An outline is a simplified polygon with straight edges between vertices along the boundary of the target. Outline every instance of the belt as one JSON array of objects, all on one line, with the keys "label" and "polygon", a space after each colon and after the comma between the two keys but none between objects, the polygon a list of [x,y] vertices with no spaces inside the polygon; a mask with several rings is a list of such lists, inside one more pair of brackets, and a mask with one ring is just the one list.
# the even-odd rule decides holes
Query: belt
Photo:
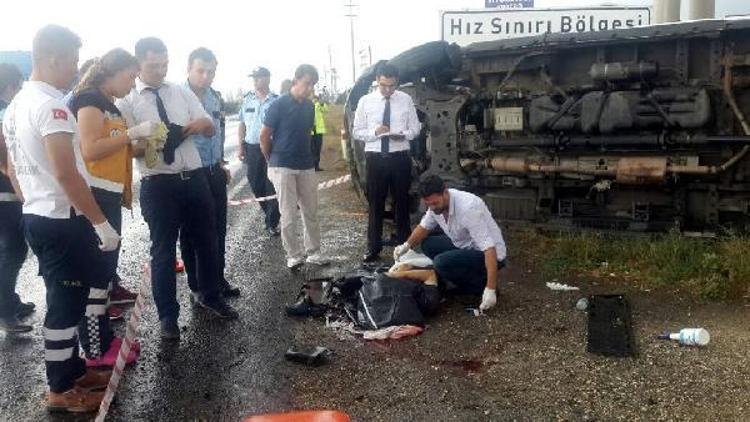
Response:
[{"label": "belt", "polygon": [[409,150],[404,150],[400,151],[393,152],[383,153],[385,152],[366,151],[365,154],[384,158],[401,156],[402,155],[407,155],[409,154]]},{"label": "belt", "polygon": [[165,179],[172,180],[186,181],[197,175],[201,170],[200,168],[198,169],[189,170],[171,174],[159,174],[147,176],[142,179],[146,180],[161,180]]}]

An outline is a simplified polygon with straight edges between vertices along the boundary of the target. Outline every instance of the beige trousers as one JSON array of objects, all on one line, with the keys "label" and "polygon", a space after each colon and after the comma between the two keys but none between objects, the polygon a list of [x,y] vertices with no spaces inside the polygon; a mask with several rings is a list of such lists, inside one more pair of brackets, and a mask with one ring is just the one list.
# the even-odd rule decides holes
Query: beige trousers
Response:
[{"label": "beige trousers", "polygon": [[[317,214],[318,203],[317,176],[314,169],[304,170],[297,170],[280,167],[268,167],[268,176],[273,184],[277,194],[281,218],[280,222],[282,243],[288,258],[302,259],[305,255],[310,256],[318,253],[320,249],[320,231]],[[302,217],[304,249],[298,231],[298,222],[300,212]]]}]

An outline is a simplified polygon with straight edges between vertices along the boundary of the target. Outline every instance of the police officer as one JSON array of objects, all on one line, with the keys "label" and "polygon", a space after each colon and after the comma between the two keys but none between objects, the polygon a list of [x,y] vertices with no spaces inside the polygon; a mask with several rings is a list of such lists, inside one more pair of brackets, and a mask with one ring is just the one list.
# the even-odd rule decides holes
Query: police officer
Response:
[{"label": "police officer", "polygon": [[[198,133],[193,139],[201,159],[202,169],[206,175],[213,201],[216,220],[217,250],[217,261],[219,268],[221,291],[225,297],[240,296],[239,288],[228,283],[224,275],[225,263],[225,249],[227,225],[227,187],[231,177],[229,170],[225,168],[223,156],[225,135],[224,126],[225,119],[221,94],[211,87],[217,69],[217,60],[212,51],[201,46],[190,53],[188,61],[188,76],[183,86],[197,96],[206,112],[210,115],[214,125],[218,129],[211,138]],[[196,252],[189,231],[190,227],[186,226],[181,232],[180,239],[181,254],[186,268],[188,284],[192,292],[198,293],[198,285],[196,267]]]},{"label": "police officer", "polygon": [[[261,151],[260,142],[260,134],[267,110],[279,96],[270,91],[270,71],[263,67],[258,67],[249,75],[253,78],[255,91],[248,94],[244,99],[239,114],[240,122],[238,131],[240,158],[247,166],[247,179],[256,198],[271,196],[276,194],[274,187],[268,177],[266,160]],[[259,202],[264,213],[266,230],[271,237],[275,237],[281,235],[278,226],[280,219],[279,205],[276,199]]]},{"label": "police officer", "polygon": [[208,181],[194,140],[197,134],[212,139],[217,129],[195,94],[181,86],[165,81],[169,60],[166,46],[160,39],[151,37],[139,40],[135,46],[135,55],[140,63],[140,73],[132,92],[116,103],[131,128],[148,120],[162,121],[170,130],[162,152],[151,165],[143,158],[138,158],[137,162],[142,178],[140,196],[141,211],[149,227],[151,242],[151,269],[153,294],[160,320],[161,335],[164,340],[179,340],[180,334],[178,325],[179,307],[176,297],[176,282],[174,268],[176,256],[176,243],[180,230],[187,229],[196,255],[197,289],[200,295],[196,303],[221,318],[233,319],[238,317],[238,313],[226,303],[221,293],[221,274],[218,262],[215,207]]},{"label": "police officer", "polygon": [[[7,151],[4,138],[0,130],[0,329],[9,332],[31,332],[32,326],[20,323],[19,319],[27,316],[34,311],[35,307],[34,303],[23,303],[15,291],[17,277],[25,259],[28,249],[24,239],[21,223],[22,212],[20,199],[7,176]],[[5,63],[0,63],[0,123],[9,102],[20,89],[23,79],[21,72],[13,65]]]},{"label": "police officer", "polygon": [[24,199],[23,218],[25,237],[38,259],[39,269],[46,285],[47,311],[44,321],[45,357],[48,386],[47,405],[51,410],[73,412],[96,411],[104,394],[93,390],[106,388],[111,371],[99,372],[88,370],[78,354],[77,324],[84,314],[90,284],[107,276],[107,266],[101,250],[110,251],[117,249],[120,238],[95,201],[86,178],[87,174],[81,155],[77,129],[73,115],[62,101],[64,89],[69,89],[77,74],[78,53],[81,43],[77,35],[66,28],[52,25],[40,29],[33,40],[33,69],[30,79],[9,105],[4,116],[3,127],[10,153],[10,178],[14,178]]}]

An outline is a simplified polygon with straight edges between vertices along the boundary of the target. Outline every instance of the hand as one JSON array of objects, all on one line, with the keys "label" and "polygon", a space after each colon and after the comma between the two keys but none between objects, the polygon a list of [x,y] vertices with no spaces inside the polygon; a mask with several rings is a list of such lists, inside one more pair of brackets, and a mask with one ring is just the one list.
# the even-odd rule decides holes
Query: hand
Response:
[{"label": "hand", "polygon": [[157,131],[160,125],[160,123],[152,121],[145,121],[131,128],[127,129],[127,137],[132,141],[130,142],[148,138],[154,135]]},{"label": "hand", "polygon": [[496,289],[485,288],[479,308],[481,311],[485,311],[495,306],[497,302],[497,296]]},{"label": "hand", "polygon": [[108,221],[104,222],[93,226],[99,239],[100,243],[99,247],[102,251],[107,252],[116,250],[119,244],[121,238],[115,230]]},{"label": "hand", "polygon": [[390,130],[391,129],[387,126],[384,126],[380,125],[375,131],[376,136],[378,136],[384,133],[388,133]]},{"label": "hand", "polygon": [[238,155],[239,160],[244,163],[245,162],[246,154],[244,142],[241,142],[239,146]]},{"label": "hand", "polygon": [[393,257],[395,262],[397,262],[401,256],[405,254],[412,249],[408,242],[406,242],[394,248]]},{"label": "hand", "polygon": [[223,172],[224,170],[225,177],[225,181],[226,185],[229,185],[231,181],[231,173],[229,169],[223,166],[222,167]]},{"label": "hand", "polygon": [[205,133],[206,127],[206,122],[202,119],[198,119],[190,122],[183,127],[183,135],[185,138],[192,135],[201,135]]}]

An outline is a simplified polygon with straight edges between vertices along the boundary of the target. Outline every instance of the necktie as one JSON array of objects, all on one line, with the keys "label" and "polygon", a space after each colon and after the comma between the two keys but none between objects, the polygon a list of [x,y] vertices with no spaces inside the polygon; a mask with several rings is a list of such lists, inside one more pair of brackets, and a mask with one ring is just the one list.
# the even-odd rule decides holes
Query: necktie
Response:
[{"label": "necktie", "polygon": [[162,121],[165,125],[169,126],[170,122],[167,112],[162,99],[157,88],[149,87],[144,88],[155,95],[157,108],[159,116]]},{"label": "necktie", "polygon": [[[382,121],[382,125],[390,128],[391,107],[390,106],[390,98],[385,98],[386,103],[385,104],[383,117]],[[389,153],[389,143],[390,139],[387,135],[381,138],[381,153]]]}]

